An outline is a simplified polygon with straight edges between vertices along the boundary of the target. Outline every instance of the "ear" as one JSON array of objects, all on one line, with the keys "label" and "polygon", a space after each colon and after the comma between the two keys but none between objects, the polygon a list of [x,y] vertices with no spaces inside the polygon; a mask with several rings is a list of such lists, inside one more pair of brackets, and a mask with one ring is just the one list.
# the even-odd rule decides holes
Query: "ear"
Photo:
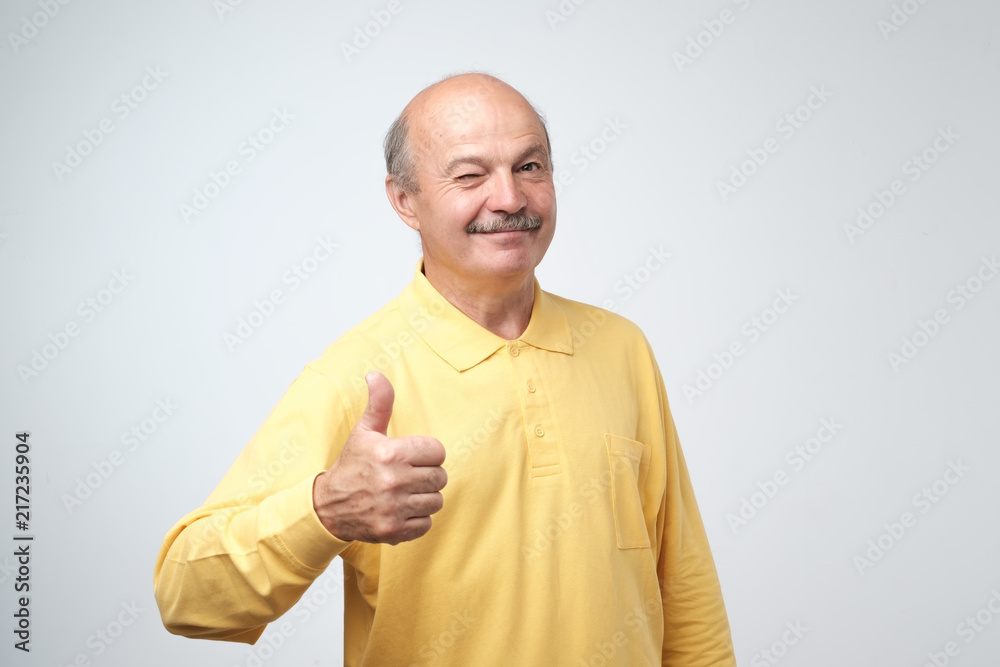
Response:
[{"label": "ear", "polygon": [[414,201],[414,194],[406,192],[399,187],[392,175],[387,175],[385,181],[386,193],[390,203],[397,214],[407,226],[419,232],[420,230],[420,225],[413,207]]}]

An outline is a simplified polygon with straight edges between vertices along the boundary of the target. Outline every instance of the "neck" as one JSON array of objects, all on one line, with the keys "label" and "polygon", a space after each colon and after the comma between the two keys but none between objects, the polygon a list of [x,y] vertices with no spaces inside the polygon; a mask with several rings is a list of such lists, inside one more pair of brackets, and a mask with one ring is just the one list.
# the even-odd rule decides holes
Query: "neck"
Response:
[{"label": "neck", "polygon": [[425,262],[424,273],[431,285],[447,300],[464,314],[484,328],[505,340],[513,340],[519,337],[527,327],[530,320],[534,299],[534,275],[532,270],[526,275],[501,281],[492,278],[473,282],[455,280],[428,267]]}]

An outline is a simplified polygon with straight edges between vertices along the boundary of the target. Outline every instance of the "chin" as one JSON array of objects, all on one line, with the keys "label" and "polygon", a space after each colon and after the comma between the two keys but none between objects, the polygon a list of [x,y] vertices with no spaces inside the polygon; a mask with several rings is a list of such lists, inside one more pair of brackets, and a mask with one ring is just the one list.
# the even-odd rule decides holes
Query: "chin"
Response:
[{"label": "chin", "polygon": [[542,260],[544,252],[534,248],[513,248],[495,251],[490,257],[484,258],[483,264],[488,272],[497,275],[511,276],[528,273],[534,270]]}]

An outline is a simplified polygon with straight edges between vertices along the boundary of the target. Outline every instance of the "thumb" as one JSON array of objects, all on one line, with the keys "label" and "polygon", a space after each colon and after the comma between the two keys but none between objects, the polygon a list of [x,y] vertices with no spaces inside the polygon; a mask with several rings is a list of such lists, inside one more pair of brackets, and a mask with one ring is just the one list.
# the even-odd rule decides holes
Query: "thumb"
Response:
[{"label": "thumb", "polygon": [[385,435],[392,412],[394,397],[394,390],[388,379],[378,371],[372,371],[365,376],[368,387],[369,399],[365,409],[356,425],[358,429],[376,432]]}]

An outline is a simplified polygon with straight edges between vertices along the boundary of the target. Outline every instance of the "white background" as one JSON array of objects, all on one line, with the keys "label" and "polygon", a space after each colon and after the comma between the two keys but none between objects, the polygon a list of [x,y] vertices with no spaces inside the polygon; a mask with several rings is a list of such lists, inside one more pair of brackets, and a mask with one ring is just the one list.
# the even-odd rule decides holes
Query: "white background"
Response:
[{"label": "white background", "polygon": [[[154,559],[166,529],[202,502],[300,370],[338,336],[396,295],[410,279],[420,249],[384,199],[381,140],[390,122],[417,91],[448,73],[479,68],[511,82],[547,115],[560,173],[559,230],[538,275],[544,290],[606,306],[641,324],[657,353],[717,561],[741,665],[923,665],[954,640],[957,655],[936,658],[963,667],[995,665],[1000,651],[1000,619],[958,634],[1000,588],[997,469],[1000,282],[983,263],[1000,252],[996,202],[1000,140],[1000,4],[986,0],[796,2],[785,0],[630,2],[400,0],[393,15],[382,2],[72,2],[8,0],[0,10],[0,313],[0,543],[0,663],[11,665],[255,665],[247,646],[174,638],[163,629],[151,594]],[[31,654],[14,650],[14,433],[31,432]],[[292,633],[264,655],[266,665],[339,665],[342,653],[340,594],[307,593],[315,611],[289,616]],[[224,340],[276,288],[286,299],[238,346]],[[282,277],[311,254],[320,236],[339,246],[296,290]],[[240,145],[267,126],[277,108],[295,116],[251,161]],[[181,213],[231,159],[241,170],[194,216]],[[785,455],[816,435],[824,418],[841,426],[799,470]],[[97,632],[114,632],[123,602],[143,611],[110,645]],[[132,450],[120,438],[143,421],[150,435]],[[159,398],[178,406],[163,423],[149,421]],[[795,299],[777,319],[768,312],[780,289]],[[664,267],[646,269],[652,247],[671,254]],[[897,538],[886,532],[906,511],[915,519]],[[791,646],[786,622],[809,629]],[[855,230],[861,206],[880,215]],[[918,500],[938,480],[936,502]],[[744,353],[729,359],[724,352],[738,340]],[[945,482],[950,463],[967,470]],[[63,170],[71,150],[86,154]]]}]

